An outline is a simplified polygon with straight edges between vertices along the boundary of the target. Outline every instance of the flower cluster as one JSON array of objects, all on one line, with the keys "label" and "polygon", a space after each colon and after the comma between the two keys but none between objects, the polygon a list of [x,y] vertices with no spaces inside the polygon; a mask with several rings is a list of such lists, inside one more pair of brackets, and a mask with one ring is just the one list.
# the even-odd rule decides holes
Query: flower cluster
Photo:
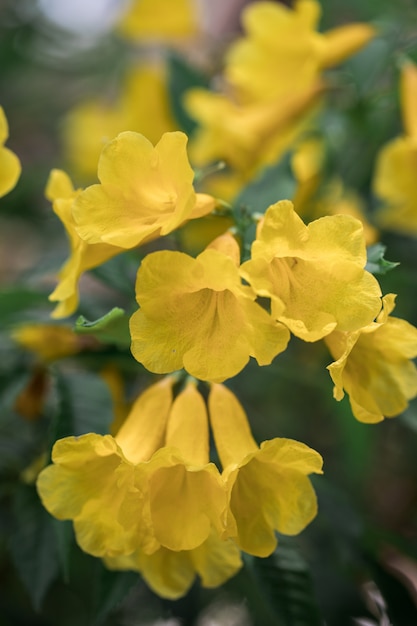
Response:
[{"label": "flower cluster", "polygon": [[317,514],[316,497],[308,476],[312,473],[321,473],[322,460],[318,453],[297,441],[279,438],[264,442],[259,448],[253,439],[244,411],[233,393],[220,383],[211,386],[208,401],[210,421],[223,471],[209,460],[209,425],[206,405],[194,382],[189,381],[173,400],[174,377],[166,377],[150,387],[138,397],[125,421],[115,436],[90,434],[58,440],[52,452],[53,464],[40,472],[37,487],[44,506],[57,518],[73,520],[78,543],[87,553],[103,558],[110,569],[131,569],[140,571],[151,587],[162,596],[174,598],[184,594],[198,573],[205,587],[217,586],[236,573],[241,566],[240,550],[259,556],[271,555],[276,545],[275,530],[290,535],[299,533]]}]

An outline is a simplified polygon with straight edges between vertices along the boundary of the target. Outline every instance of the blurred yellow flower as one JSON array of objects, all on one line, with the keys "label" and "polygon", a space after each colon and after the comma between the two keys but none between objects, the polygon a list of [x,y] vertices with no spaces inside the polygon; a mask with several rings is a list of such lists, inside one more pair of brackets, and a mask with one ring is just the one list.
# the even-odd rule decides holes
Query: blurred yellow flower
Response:
[{"label": "blurred yellow flower", "polygon": [[162,40],[179,37],[185,37],[193,35],[197,32],[197,18],[195,2],[191,0],[156,0],[133,0],[127,11],[123,16],[118,26],[119,33],[129,39],[138,40],[147,38],[162,39]]},{"label": "blurred yellow flower", "polygon": [[70,315],[77,309],[79,300],[78,287],[78,282],[82,273],[103,263],[125,250],[105,243],[100,243],[89,245],[78,236],[72,214],[73,203],[82,190],[74,190],[71,180],[66,173],[60,170],[52,170],[46,188],[46,196],[52,203],[54,211],[63,223],[68,235],[70,246],[70,256],[59,273],[59,283],[48,299],[59,303],[51,315],[55,318],[62,318]]},{"label": "blurred yellow flower", "polygon": [[172,599],[176,599],[184,595],[188,591],[197,575],[200,577],[202,586],[208,588],[216,587],[222,584],[235,575],[242,566],[240,550],[232,540],[222,540],[214,532],[202,544],[193,550],[183,551],[172,551],[162,547],[152,554],[148,555],[141,551],[137,551],[131,555],[104,559],[108,569],[121,570],[132,570],[140,572],[151,589],[161,597]]},{"label": "blurred yellow flower", "polygon": [[3,109],[0,105],[0,197],[4,196],[14,188],[19,178],[21,171],[21,166],[18,157],[9,149],[3,146],[9,136],[8,123]]},{"label": "blurred yellow flower", "polygon": [[[77,334],[70,327],[41,323],[31,323],[20,325],[12,330],[11,336],[18,344],[36,354],[41,361],[50,361],[75,354],[79,352],[87,345],[91,344],[91,338],[87,338]],[[94,345],[94,338],[92,342]]]},{"label": "blurred yellow flower", "polygon": [[194,162],[199,165],[220,159],[249,179],[265,166],[276,161],[310,122],[324,88],[322,70],[342,61],[365,45],[375,34],[373,28],[365,24],[351,24],[323,34],[316,32],[321,6],[313,0],[298,0],[292,9],[275,2],[253,2],[243,11],[242,18],[245,35],[231,46],[226,56],[224,75],[226,86],[223,93],[213,93],[203,89],[191,90],[186,94],[185,103],[188,110],[200,125],[191,142],[190,153]]},{"label": "blurred yellow flower", "polygon": [[322,473],[322,458],[317,452],[297,441],[278,438],[263,442],[259,448],[252,436],[247,418],[242,407],[232,392],[222,385],[216,384],[211,386],[209,398],[209,414],[217,451],[224,470],[223,477],[227,484],[230,497],[230,513],[232,518],[229,522],[229,532],[242,550],[259,557],[266,557],[274,551],[277,541],[275,534],[276,530],[283,534],[292,535],[300,533],[317,514],[317,505],[315,493],[308,476],[312,473]]},{"label": "blurred yellow flower", "polygon": [[239,248],[232,236],[224,236],[204,251],[195,259],[181,252],[163,251],[150,254],[144,260],[137,275],[136,294],[140,308],[131,318],[130,326],[132,341],[132,352],[135,358],[151,371],[157,373],[166,373],[183,368],[198,379],[218,382],[234,376],[242,370],[252,355],[260,365],[268,365],[275,356],[286,348],[290,333],[280,324],[275,324],[266,311],[253,300],[257,297],[250,287],[242,285],[239,273]]},{"label": "blurred yellow flower", "polygon": [[70,169],[89,182],[96,178],[98,161],[102,148],[119,133],[126,130],[141,132],[153,143],[157,143],[163,133],[176,130],[176,125],[169,106],[165,74],[161,66],[145,65],[130,70],[123,83],[121,92],[114,103],[106,103],[101,99],[91,99],[72,108],[64,121],[63,128],[63,147]]},{"label": "blurred yellow flower", "polygon": [[155,147],[141,134],[128,131],[120,134],[105,146],[101,154],[98,166],[98,176],[101,183],[88,187],[75,198],[72,211],[80,237],[91,244],[105,243],[124,248],[132,248],[151,239],[168,234],[187,220],[210,213],[215,206],[215,199],[205,194],[196,194],[193,187],[194,174],[189,163],[186,150],[187,136],[181,132],[165,133]]},{"label": "blurred yellow flower", "polygon": [[320,4],[314,0],[299,0],[294,3],[294,8],[288,8],[285,4],[264,1],[253,3],[246,8],[242,16],[245,36],[232,45],[227,55],[225,71],[226,78],[235,90],[240,101],[246,102],[263,101],[302,93],[316,82],[322,70],[339,63],[359,50],[375,36],[375,31],[371,26],[364,24],[351,24],[323,33],[316,32],[321,11]]},{"label": "blurred yellow flower", "polygon": [[405,133],[404,135],[394,139],[382,148],[376,162],[373,184],[374,192],[383,202],[384,206],[377,215],[378,222],[382,227],[407,234],[417,235],[417,194],[415,180],[417,161],[417,66],[409,60],[402,65],[401,72],[400,94],[403,122]]},{"label": "blurred yellow flower", "polygon": [[417,395],[417,368],[411,360],[417,356],[417,329],[404,320],[390,316],[395,304],[395,295],[389,294],[383,298],[383,308],[376,321],[355,332],[345,333],[336,331],[324,339],[335,361],[327,367],[334,383],[334,397],[338,400],[342,400],[345,390],[348,394],[353,413],[360,422],[374,423],[399,414],[408,407],[408,401]]},{"label": "blurred yellow flower", "polygon": [[252,245],[252,258],[241,266],[242,276],[249,282],[258,295],[271,298],[272,317],[284,324],[297,336],[306,341],[316,341],[336,329],[347,331],[356,330],[372,322],[381,309],[381,292],[377,280],[364,269],[366,262],[366,251],[362,225],[358,220],[346,215],[327,216],[314,221],[307,226],[295,212],[291,201],[282,201],[269,207],[259,226],[256,239]]}]

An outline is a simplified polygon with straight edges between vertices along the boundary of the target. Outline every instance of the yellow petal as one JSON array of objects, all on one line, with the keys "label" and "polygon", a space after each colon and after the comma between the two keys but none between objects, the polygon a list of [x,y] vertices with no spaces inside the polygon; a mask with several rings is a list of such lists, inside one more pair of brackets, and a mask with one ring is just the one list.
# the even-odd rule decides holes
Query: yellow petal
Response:
[{"label": "yellow petal", "polygon": [[171,410],[167,430],[165,444],[167,446],[177,448],[186,461],[193,465],[206,465],[209,461],[209,443],[208,420],[204,399],[198,391],[193,383],[189,383],[183,391],[176,397]]},{"label": "yellow petal", "polygon": [[322,43],[320,63],[322,68],[326,68],[331,67],[340,63],[360,50],[375,37],[376,33],[375,29],[371,26],[367,24],[358,23],[356,24],[350,24],[333,29],[323,34],[321,43]]},{"label": "yellow petal", "polygon": [[142,461],[147,461],[163,442],[166,427],[173,400],[172,386],[174,381],[171,377],[166,377],[149,387],[138,396],[125,420],[116,435],[115,439],[126,457],[133,463],[138,463]]},{"label": "yellow petal", "polygon": [[417,140],[417,115],[416,111],[417,103],[417,66],[409,60],[403,63],[401,70],[400,95],[402,110],[403,124],[407,135]]},{"label": "yellow petal", "polygon": [[223,468],[239,463],[242,459],[252,452],[256,451],[258,447],[252,436],[249,424],[243,408],[233,393],[223,385],[219,384],[212,384],[210,389],[209,402],[210,421],[212,428],[217,451]]}]

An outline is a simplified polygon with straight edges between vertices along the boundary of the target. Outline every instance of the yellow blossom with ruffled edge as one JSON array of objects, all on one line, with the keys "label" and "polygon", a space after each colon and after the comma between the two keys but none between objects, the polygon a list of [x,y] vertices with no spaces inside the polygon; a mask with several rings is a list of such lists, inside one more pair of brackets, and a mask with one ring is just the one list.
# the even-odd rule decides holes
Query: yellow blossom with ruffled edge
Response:
[{"label": "yellow blossom with ruffled edge", "polygon": [[97,164],[102,148],[119,133],[127,130],[141,132],[153,143],[157,142],[164,132],[176,130],[177,125],[174,121],[169,102],[164,69],[157,65],[145,65],[131,69],[124,79],[120,93],[114,102],[106,102],[102,99],[91,99],[72,108],[64,121],[62,129],[63,148],[71,170],[90,182],[96,178]]},{"label": "yellow blossom with ruffled edge", "polygon": [[186,594],[195,580],[197,574],[200,578],[202,586],[206,588],[212,588],[220,586],[237,573],[242,566],[240,550],[232,540],[221,540],[213,531],[208,539],[195,549],[177,552],[161,548],[149,556],[140,550],[131,555],[104,559],[108,568],[114,570],[131,570],[139,572],[152,590],[160,596],[174,600]]},{"label": "yellow blossom with ruffled edge", "polygon": [[258,295],[271,298],[271,310],[273,318],[283,323],[297,336],[306,341],[316,341],[336,329],[346,331],[356,330],[372,322],[379,313],[381,306],[381,292],[377,279],[364,269],[366,262],[366,251],[362,224],[356,219],[346,215],[325,216],[306,225],[296,213],[291,201],[282,201],[269,207],[259,226],[256,238],[252,245],[251,259],[242,265],[241,274],[251,285]]},{"label": "yellow blossom with ruffled edge", "polygon": [[118,32],[126,38],[139,41],[143,39],[151,38],[163,40],[167,39],[187,37],[194,35],[198,29],[198,18],[195,3],[191,0],[175,0],[174,4],[171,0],[133,0],[127,11],[122,17],[118,25]]},{"label": "yellow blossom with ruffled edge", "polygon": [[130,321],[132,344],[131,349],[135,358],[149,370],[156,373],[166,373],[183,368],[193,376],[202,380],[219,382],[238,374],[245,366],[252,355],[260,365],[268,365],[275,356],[286,348],[289,338],[289,333],[282,324],[275,323],[264,309],[255,302],[256,295],[250,287],[242,285],[239,273],[239,246],[230,234],[219,238],[195,259],[181,252],[163,251],[149,254],[144,260],[137,274],[136,295],[140,309],[134,313]]},{"label": "yellow blossom with ruffled edge", "polygon": [[323,69],[334,66],[358,51],[375,36],[375,30],[368,24],[352,24],[339,27],[322,34],[316,31],[321,12],[320,3],[313,0],[298,0],[292,8],[273,2],[257,2],[252,4],[243,11],[242,18],[245,36],[233,44],[227,53],[226,60],[225,74],[228,81],[237,92],[239,100],[244,102],[263,101],[281,97],[289,93],[298,94],[311,87],[318,78]]},{"label": "yellow blossom with ruffled edge", "polygon": [[36,354],[41,361],[49,361],[76,354],[82,350],[87,345],[91,344],[91,338],[86,338],[76,333],[69,327],[50,324],[32,323],[20,325],[12,330],[11,336],[19,345]]},{"label": "yellow blossom with ruffled edge", "polygon": [[127,131],[121,133],[104,147],[98,163],[98,176],[100,183],[88,187],[77,196],[72,207],[72,212],[79,236],[90,244],[104,243],[128,249],[160,236],[170,233],[187,220],[209,214],[215,206],[215,199],[205,194],[196,194],[193,187],[194,173],[189,163],[186,150],[187,136],[181,132],[165,133],[155,147],[147,138],[138,133]]},{"label": "yellow blossom with ruffled edge", "polygon": [[90,433],[79,437],[68,437],[55,443],[52,454],[53,464],[41,472],[36,485],[45,508],[57,518],[73,520],[77,541],[81,548],[94,556],[109,557],[132,554],[138,550],[151,554],[161,547],[176,551],[192,550],[205,542],[214,531],[220,539],[226,532],[227,496],[223,481],[215,465],[209,462],[208,419],[204,401],[191,382],[172,403],[172,377],[168,377],[148,388],[135,402],[129,415],[115,436]]},{"label": "yellow blossom with ruffled edge", "polygon": [[63,223],[68,235],[70,246],[70,256],[63,266],[58,275],[59,279],[58,285],[49,297],[49,301],[59,302],[51,316],[55,318],[61,318],[71,315],[77,309],[79,300],[78,283],[80,276],[86,271],[96,267],[125,250],[105,243],[89,245],[78,236],[72,214],[73,203],[82,190],[75,190],[69,177],[64,171],[55,169],[51,171],[46,188],[46,196],[52,203],[54,211]]},{"label": "yellow blossom with ruffled edge", "polygon": [[417,192],[415,182],[417,159],[417,66],[410,61],[406,61],[401,67],[400,95],[403,123],[405,132],[403,136],[395,138],[382,148],[377,158],[373,182],[373,188],[376,195],[382,200],[384,205],[377,215],[378,223],[384,228],[408,234],[417,235]]},{"label": "yellow blossom with ruffled edge", "polygon": [[232,519],[229,523],[230,533],[242,550],[256,556],[265,557],[273,552],[277,544],[275,531],[288,535],[297,535],[313,520],[317,513],[317,503],[315,493],[308,476],[312,473],[322,473],[322,458],[317,452],[302,443],[288,439],[278,438],[263,442],[259,448],[253,438],[245,412],[234,394],[223,385],[216,384],[211,386],[209,397],[209,407],[210,419],[217,451],[223,467],[223,477],[227,484],[230,496],[230,512]]},{"label": "yellow blossom with ruffled edge", "polygon": [[375,322],[353,333],[334,332],[324,339],[335,361],[327,367],[334,383],[334,396],[338,401],[343,398],[345,390],[348,394],[353,414],[360,422],[373,423],[381,421],[386,417],[396,416],[407,408],[409,401],[417,395],[417,368],[411,359],[417,357],[417,329],[406,321],[390,315],[395,305],[395,294],[390,294],[383,297],[383,309]]},{"label": "yellow blossom with ruffled edge", "polygon": [[21,170],[21,166],[20,161],[14,152],[4,146],[4,144],[8,138],[9,134],[7,119],[2,107],[0,107],[0,197],[4,196],[14,188],[20,176]]}]

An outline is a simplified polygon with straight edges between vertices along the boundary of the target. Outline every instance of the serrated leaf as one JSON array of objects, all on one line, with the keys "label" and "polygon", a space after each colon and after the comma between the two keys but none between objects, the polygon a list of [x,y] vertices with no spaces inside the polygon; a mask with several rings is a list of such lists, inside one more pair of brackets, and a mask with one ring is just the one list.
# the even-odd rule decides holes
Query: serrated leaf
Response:
[{"label": "serrated leaf", "polygon": [[400,264],[397,262],[392,262],[385,260],[384,255],[386,250],[386,246],[380,243],[374,245],[369,247],[367,251],[367,263],[365,269],[369,272],[373,274],[379,274],[383,275],[390,271]]},{"label": "serrated leaf", "polygon": [[111,310],[107,314],[95,321],[89,321],[84,316],[80,316],[76,321],[74,331],[80,334],[88,334],[105,343],[110,343],[125,347],[130,346],[131,341],[129,329],[129,319],[124,310],[116,307]]},{"label": "serrated leaf", "polygon": [[258,580],[266,600],[274,609],[283,626],[323,626],[323,620],[320,615],[314,592],[313,582],[310,573],[309,567],[300,553],[296,543],[286,538],[281,538],[275,552],[270,556],[264,559],[258,558],[253,559],[252,568]]},{"label": "serrated leaf", "polygon": [[40,609],[44,597],[51,584],[58,575],[59,563],[52,525],[52,519],[42,505],[34,487],[20,485],[14,494],[14,529],[10,542],[12,559],[36,610]]}]

